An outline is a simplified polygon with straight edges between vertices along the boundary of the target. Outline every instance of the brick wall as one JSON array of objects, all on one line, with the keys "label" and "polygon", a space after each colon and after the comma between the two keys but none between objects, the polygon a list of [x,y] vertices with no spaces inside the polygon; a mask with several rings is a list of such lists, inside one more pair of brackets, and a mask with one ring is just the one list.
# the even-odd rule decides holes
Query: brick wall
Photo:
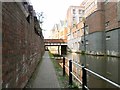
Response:
[{"label": "brick wall", "polygon": [[[118,28],[117,2],[110,2],[104,5],[105,8],[105,23],[107,23],[107,25],[106,25],[106,30],[111,30],[115,28]],[[108,23],[107,23],[108,22]]]},{"label": "brick wall", "polygon": [[25,15],[21,9],[21,7],[15,2],[5,2],[3,3],[2,4],[2,36],[3,34],[2,43],[2,81],[3,79],[2,87],[5,88],[23,88],[26,84],[28,80],[33,72],[35,68],[43,54],[44,50],[44,45],[43,38],[37,35],[34,30],[34,19],[32,15],[31,22],[32,23],[28,23],[28,22],[26,19]]},{"label": "brick wall", "polygon": [[89,29],[89,33],[92,33],[98,31],[103,31],[104,29],[104,15],[103,17],[104,13],[102,10],[99,10],[95,12],[88,17],[87,17],[86,21],[86,25],[88,25]]}]

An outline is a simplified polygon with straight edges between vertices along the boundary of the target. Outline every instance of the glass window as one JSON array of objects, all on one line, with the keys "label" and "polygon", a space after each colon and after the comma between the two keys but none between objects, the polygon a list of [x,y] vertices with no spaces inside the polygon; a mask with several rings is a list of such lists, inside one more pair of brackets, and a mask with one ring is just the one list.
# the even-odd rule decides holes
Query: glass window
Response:
[{"label": "glass window", "polygon": [[82,21],[82,17],[79,17],[79,21]]},{"label": "glass window", "polygon": [[73,14],[75,14],[75,9],[73,9]]},{"label": "glass window", "polygon": [[89,32],[89,28],[87,24],[85,27],[85,34],[88,34]]}]

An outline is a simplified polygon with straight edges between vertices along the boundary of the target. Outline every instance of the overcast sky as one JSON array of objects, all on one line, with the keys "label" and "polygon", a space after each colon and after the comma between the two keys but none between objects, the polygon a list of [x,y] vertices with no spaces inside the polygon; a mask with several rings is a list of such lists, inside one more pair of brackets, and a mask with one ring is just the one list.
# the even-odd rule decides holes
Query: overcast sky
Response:
[{"label": "overcast sky", "polygon": [[68,7],[72,5],[77,6],[81,5],[79,4],[84,0],[30,0],[35,10],[35,11],[41,13],[39,12],[44,12],[43,16],[44,14],[44,20],[43,27],[41,27],[47,31],[42,32],[45,33],[43,34],[47,33],[47,35],[45,35],[45,38],[47,38],[48,34],[48,30],[49,32],[53,27],[54,24],[59,23],[60,20],[64,20],[65,19]]}]

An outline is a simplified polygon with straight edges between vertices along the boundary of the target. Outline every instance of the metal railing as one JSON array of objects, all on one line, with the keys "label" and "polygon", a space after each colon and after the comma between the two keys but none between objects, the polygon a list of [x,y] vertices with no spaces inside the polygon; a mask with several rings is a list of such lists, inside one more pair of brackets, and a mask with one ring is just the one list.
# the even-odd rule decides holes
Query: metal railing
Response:
[{"label": "metal railing", "polygon": [[[66,60],[64,56],[63,59],[63,75],[64,77],[66,72],[65,71],[66,68],[69,72],[69,85],[72,85],[73,81],[72,80],[72,75],[81,85],[82,83],[82,89],[85,90],[89,90],[88,86],[87,85],[87,72],[88,72],[96,76],[109,83],[113,85],[118,88],[120,88],[120,85],[119,85],[112,81],[100,75],[95,72],[94,72],[91,70],[87,68],[83,65],[81,65],[75,62],[75,61],[70,60],[67,58]],[[81,68],[82,72],[82,81],[74,74],[72,68],[73,70],[72,64],[74,64]],[[66,61],[68,59],[69,62],[69,66],[68,68],[65,64],[65,59]]]}]

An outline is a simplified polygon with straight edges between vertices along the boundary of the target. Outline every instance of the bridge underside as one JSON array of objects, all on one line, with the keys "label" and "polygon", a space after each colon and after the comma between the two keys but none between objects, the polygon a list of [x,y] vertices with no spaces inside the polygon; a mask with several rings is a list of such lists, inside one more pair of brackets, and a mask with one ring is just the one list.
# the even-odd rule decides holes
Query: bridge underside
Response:
[{"label": "bridge underside", "polygon": [[59,55],[66,55],[67,53],[67,40],[65,39],[46,39],[44,40],[45,46],[45,48],[50,47],[57,46],[58,47],[57,50]]},{"label": "bridge underside", "polygon": [[45,45],[45,48],[48,49],[48,47],[52,47],[56,46],[57,48],[58,54],[61,55],[66,55],[67,53],[67,45]]}]

